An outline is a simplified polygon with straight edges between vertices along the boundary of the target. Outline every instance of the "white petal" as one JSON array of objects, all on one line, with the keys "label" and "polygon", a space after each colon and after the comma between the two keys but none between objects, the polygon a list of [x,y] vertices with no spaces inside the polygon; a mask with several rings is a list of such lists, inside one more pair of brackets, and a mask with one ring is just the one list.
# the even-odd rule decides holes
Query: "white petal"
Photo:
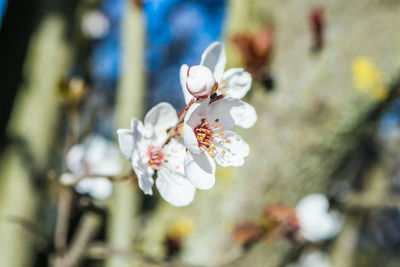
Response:
[{"label": "white petal", "polygon": [[117,130],[119,145],[121,151],[124,156],[129,160],[131,160],[133,151],[134,149],[134,140],[132,131],[127,129],[121,129]]},{"label": "white petal", "polygon": [[189,151],[194,153],[199,154],[201,151],[198,144],[196,136],[194,133],[193,128],[188,125],[190,124],[185,123],[183,126],[183,141],[186,147]]},{"label": "white petal", "polygon": [[143,171],[134,167],[134,170],[137,176],[138,180],[139,188],[145,193],[143,194],[151,195],[153,194],[152,187],[154,183],[153,177],[152,179],[153,172],[148,170]]},{"label": "white petal", "polygon": [[184,144],[190,152],[197,153],[197,155],[201,151],[198,145],[197,139],[194,133],[194,128],[198,126],[203,118],[206,118],[208,109],[208,105],[209,99],[205,99],[203,100],[199,100],[192,104],[187,113],[184,120],[183,133],[183,138]]},{"label": "white petal", "polygon": [[158,135],[161,133],[163,133],[170,128],[174,127],[178,121],[178,119],[176,111],[172,105],[168,103],[162,102],[153,107],[146,115],[144,121],[146,131],[153,129],[155,134]]},{"label": "white petal", "polygon": [[235,125],[236,125],[242,128],[247,129],[251,127],[256,123],[257,119],[257,115],[255,110],[253,106],[245,102],[241,101],[241,104],[233,107],[232,108],[230,113],[234,121]]},{"label": "white petal", "polygon": [[85,150],[84,145],[80,144],[76,145],[74,145],[68,152],[66,158],[66,165],[69,170],[76,176],[81,176],[85,174],[86,172],[85,164],[84,160],[85,154]]},{"label": "white petal", "polygon": [[217,82],[220,82],[222,78],[226,64],[226,54],[224,46],[221,42],[215,42],[210,45],[207,48],[202,55],[201,61],[200,65],[206,66],[207,67],[212,70],[212,71]]},{"label": "white petal", "polygon": [[156,180],[156,185],[161,196],[169,203],[174,206],[184,206],[188,205],[193,201],[195,193],[195,189],[193,185],[189,181],[179,174],[167,169],[163,168],[158,172],[158,176]]},{"label": "white petal", "polygon": [[251,87],[252,79],[250,74],[242,69],[243,68],[234,68],[227,70],[223,75],[222,80],[227,82],[227,90],[224,92],[227,96],[240,99],[244,97],[250,89]]},{"label": "white petal", "polygon": [[131,119],[131,130],[133,134],[134,140],[136,141],[142,138],[144,130],[144,126],[142,122],[139,120],[133,117]]},{"label": "white petal", "polygon": [[247,143],[243,141],[241,137],[235,133],[231,131],[224,131],[223,136],[216,139],[222,141],[221,143],[215,142],[214,143],[215,146],[218,147],[215,151],[215,161],[220,165],[225,167],[228,166],[236,166],[234,167],[240,166],[244,164],[244,158],[249,155],[249,147]]},{"label": "white petal", "polygon": [[196,154],[188,152],[186,155],[184,164],[185,168],[185,173],[187,178],[196,188],[200,189],[205,190],[209,189],[213,187],[215,183],[215,162],[207,153],[203,152],[200,154]]},{"label": "white petal", "polygon": [[88,194],[92,197],[96,199],[104,200],[110,197],[112,193],[113,186],[111,182],[106,178],[102,177],[98,177],[94,178],[85,178],[80,181],[75,187],[76,191],[82,194]]},{"label": "white petal", "polygon": [[187,73],[188,69],[189,69],[188,65],[185,64],[181,66],[179,76],[180,74],[180,81],[181,87],[184,97],[186,105],[190,102],[193,97],[189,92],[186,87]]},{"label": "white petal", "polygon": [[206,119],[211,123],[216,120],[218,119],[219,121],[218,125],[223,125],[226,130],[231,130],[234,126],[236,123],[231,113],[232,108],[234,107],[243,105],[241,101],[238,99],[229,97],[225,97],[212,103],[209,106]]},{"label": "white petal", "polygon": [[201,121],[201,119],[205,118],[208,110],[208,107],[209,99],[199,99],[191,105],[186,114],[184,120],[184,122],[189,124],[193,128],[198,125]]}]

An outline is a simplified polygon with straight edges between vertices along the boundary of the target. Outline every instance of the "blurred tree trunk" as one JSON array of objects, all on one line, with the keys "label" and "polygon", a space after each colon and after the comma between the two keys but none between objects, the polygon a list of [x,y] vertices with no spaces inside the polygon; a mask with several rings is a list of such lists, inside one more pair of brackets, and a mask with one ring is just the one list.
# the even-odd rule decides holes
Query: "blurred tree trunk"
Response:
[{"label": "blurred tree trunk", "polygon": [[8,146],[2,156],[1,165],[1,190],[0,253],[1,265],[7,267],[20,267],[30,266],[33,261],[33,255],[37,240],[35,234],[26,229],[20,221],[37,226],[42,194],[40,187],[44,181],[49,162],[51,146],[56,135],[60,112],[57,103],[57,90],[59,81],[63,76],[70,59],[70,51],[64,42],[65,21],[60,15],[50,14],[44,18],[31,39],[24,69],[24,81],[18,92],[8,127],[9,135],[15,141]]},{"label": "blurred tree trunk", "polygon": [[[141,10],[137,6],[127,2],[124,13],[122,37],[122,74],[118,89],[116,105],[116,129],[121,128],[130,128],[130,121],[131,117],[142,118],[145,106],[144,97],[143,57],[144,35]],[[112,201],[109,209],[110,213],[108,232],[108,238],[111,248],[126,251],[132,251],[133,236],[137,225],[136,217],[140,204],[136,186],[135,177],[127,181],[116,183]],[[117,267],[132,266],[132,259],[116,256],[109,259],[106,266],[111,267]],[[127,172],[131,171],[131,166],[127,162],[125,170]]]}]

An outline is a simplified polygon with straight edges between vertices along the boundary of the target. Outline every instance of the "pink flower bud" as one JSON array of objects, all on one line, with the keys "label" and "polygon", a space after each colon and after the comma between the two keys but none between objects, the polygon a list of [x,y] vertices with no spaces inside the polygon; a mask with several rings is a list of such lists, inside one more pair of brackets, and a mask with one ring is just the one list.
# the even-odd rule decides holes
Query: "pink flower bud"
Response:
[{"label": "pink flower bud", "polygon": [[201,98],[205,98],[209,96],[212,92],[215,86],[216,86],[216,82],[214,76],[212,72],[209,68],[200,65],[196,65],[189,68],[187,73],[187,77],[186,86],[188,90],[194,97]]}]

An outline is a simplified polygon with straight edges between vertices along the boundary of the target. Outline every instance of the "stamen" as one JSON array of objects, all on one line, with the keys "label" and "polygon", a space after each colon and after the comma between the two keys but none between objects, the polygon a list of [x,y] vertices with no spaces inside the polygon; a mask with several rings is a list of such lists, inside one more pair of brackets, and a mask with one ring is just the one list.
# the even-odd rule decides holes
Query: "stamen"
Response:
[{"label": "stamen", "polygon": [[[216,123],[219,122],[219,118],[215,119],[215,124],[209,124],[211,123],[204,118],[203,118],[200,123],[194,130],[195,135],[197,139],[198,145],[198,147],[203,147],[205,151],[209,153],[211,157],[215,157],[215,155],[214,151],[217,151],[217,146],[212,144],[217,141],[220,145],[225,140],[214,140],[216,134],[217,135],[218,133],[218,136],[222,136],[225,134],[220,130],[224,130],[224,126],[220,126]],[[224,152],[221,153],[225,153],[225,150]]]},{"label": "stamen", "polygon": [[168,161],[164,159],[165,156],[162,151],[162,148],[153,146],[150,146],[147,152],[147,154],[149,158],[148,164],[153,168],[157,169],[161,166],[163,162],[167,162]]}]

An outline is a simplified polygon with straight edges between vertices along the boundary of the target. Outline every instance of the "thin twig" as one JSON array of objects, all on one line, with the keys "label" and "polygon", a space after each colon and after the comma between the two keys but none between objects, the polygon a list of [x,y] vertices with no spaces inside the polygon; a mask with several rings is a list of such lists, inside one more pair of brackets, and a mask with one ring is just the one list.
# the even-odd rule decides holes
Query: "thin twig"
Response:
[{"label": "thin twig", "polygon": [[90,241],[94,238],[101,226],[101,221],[99,216],[94,213],[88,212],[83,216],[72,240],[71,245],[69,249],[62,258],[60,262],[60,267],[70,267],[77,266],[83,257]]},{"label": "thin twig", "polygon": [[72,193],[70,189],[66,187],[62,186],[60,187],[59,196],[58,209],[57,218],[57,222],[54,242],[57,254],[66,249],[67,241],[67,237],[69,229],[69,223],[71,207],[72,197]]},{"label": "thin twig", "polygon": [[146,266],[166,266],[166,263],[149,257],[146,257],[140,254],[133,251],[129,251],[121,249],[117,249],[110,246],[104,243],[93,243],[85,250],[85,256],[89,258],[96,259],[106,259],[114,256],[121,257],[130,258],[134,261],[138,261]]}]

